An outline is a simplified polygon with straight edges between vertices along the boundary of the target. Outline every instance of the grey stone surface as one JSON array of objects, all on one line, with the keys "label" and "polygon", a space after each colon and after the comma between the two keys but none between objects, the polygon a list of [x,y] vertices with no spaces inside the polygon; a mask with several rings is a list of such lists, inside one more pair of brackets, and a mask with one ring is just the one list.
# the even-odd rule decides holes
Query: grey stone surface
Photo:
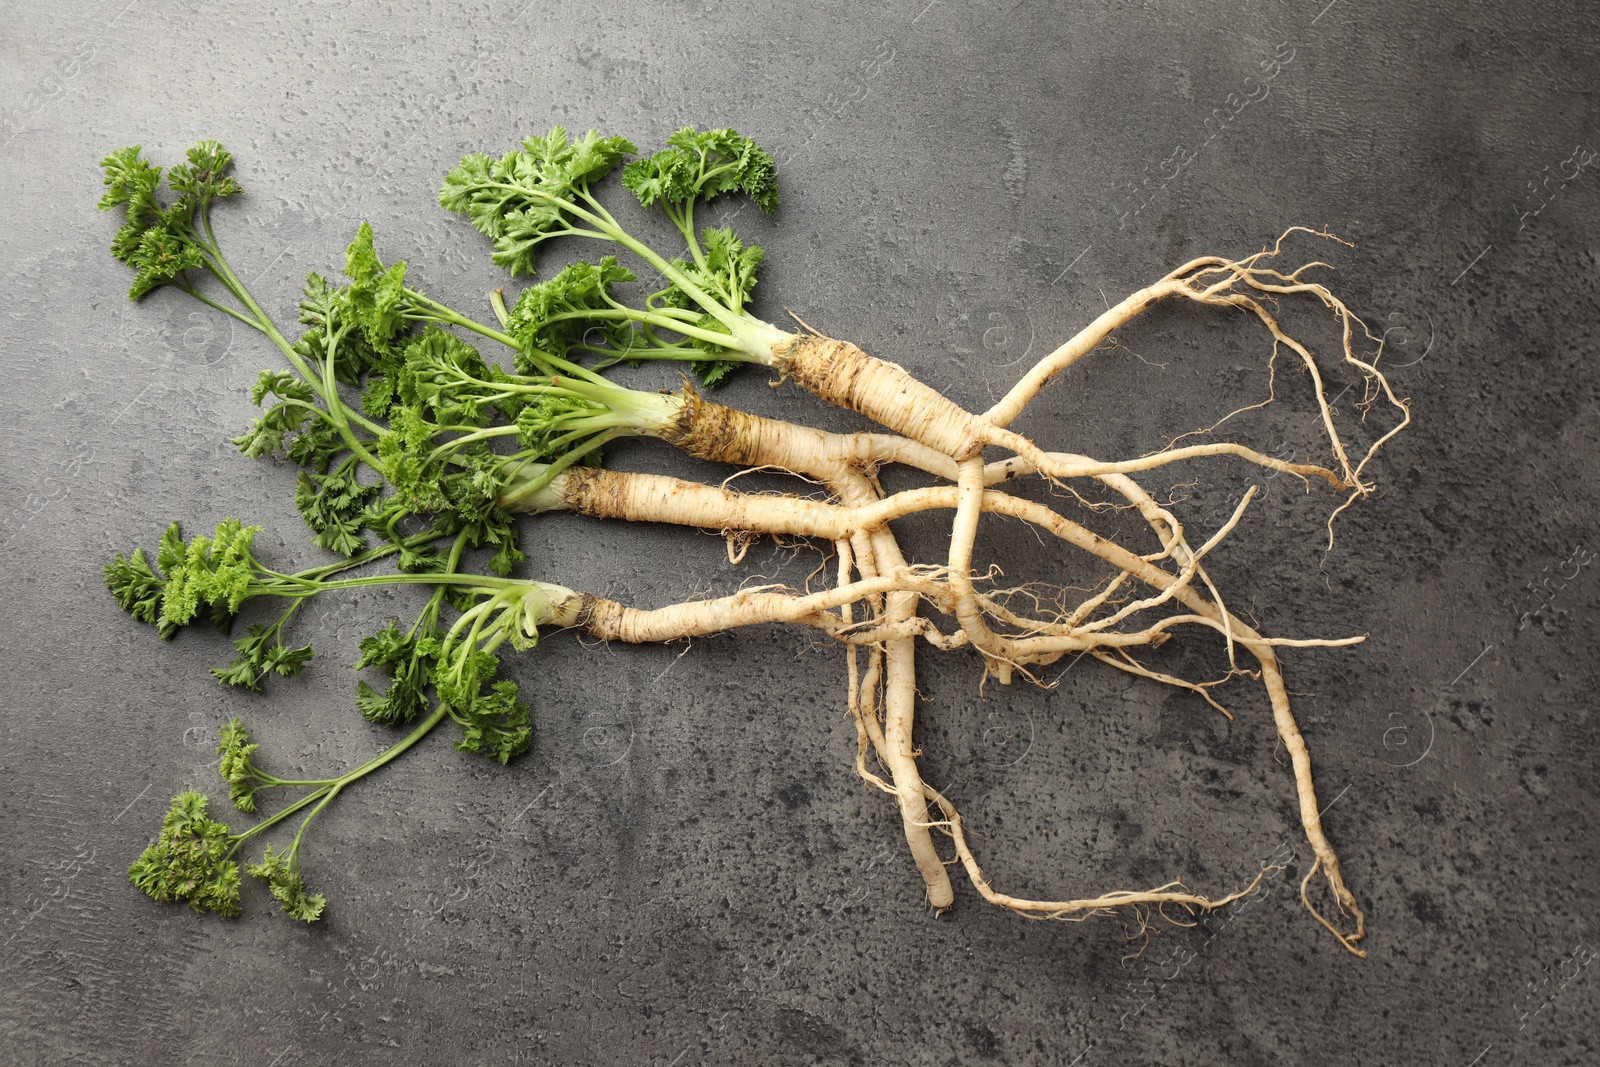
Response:
[{"label": "grey stone surface", "polygon": [[[891,4],[175,3],[8,4],[0,34],[0,359],[5,367],[0,522],[10,607],[0,622],[0,1063],[452,1064],[1593,1064],[1600,1016],[1595,744],[1600,634],[1596,479],[1600,165],[1573,172],[1575,147],[1600,145],[1594,7],[1403,3]],[[289,502],[291,469],[243,459],[226,443],[251,417],[247,387],[276,352],[175,293],[130,305],[96,200],[101,155],[130,142],[169,162],[200,136],[232,147],[248,197],[217,212],[230,254],[271,310],[287,315],[305,271],[333,269],[360,218],[434,290],[463,307],[500,282],[477,235],[434,203],[438,178],[464,151],[497,151],[553,124],[602,127],[651,146],[681,124],[732,124],[770,146],[782,163],[782,212],[737,223],[771,252],[758,310],[776,319],[786,306],[976,407],[1104,306],[1195,254],[1253,251],[1291,223],[1331,227],[1356,247],[1298,245],[1337,263],[1337,288],[1389,341],[1393,383],[1414,401],[1416,424],[1374,466],[1384,492],[1345,515],[1333,554],[1320,550],[1327,493],[1308,501],[1239,467],[1197,468],[1184,506],[1197,528],[1214,526],[1229,494],[1254,481],[1272,490],[1215,565],[1224,589],[1275,633],[1371,636],[1361,647],[1286,656],[1334,842],[1369,917],[1368,960],[1352,958],[1301,908],[1294,886],[1307,867],[1286,762],[1260,694],[1235,681],[1231,724],[1186,696],[1085,663],[1051,689],[979,687],[971,655],[922,655],[924,774],[961,802],[999,887],[1049,895],[1153,884],[1178,875],[1210,891],[1237,885],[1286,842],[1296,854],[1251,902],[1143,942],[1122,920],[1034,924],[984,906],[968,886],[939,920],[923,906],[888,803],[855,779],[838,655],[791,631],[749,631],[676,647],[600,648],[553,638],[517,668],[538,720],[535,752],[503,769],[454,753],[442,736],[340,800],[306,845],[306,873],[332,902],[315,928],[290,923],[254,885],[238,922],[151,904],[123,876],[178,789],[215,786],[215,727],[242,713],[281,767],[348,768],[382,743],[350,706],[355,644],[410,598],[354,596],[303,620],[317,665],[260,696],[223,690],[205,675],[227,645],[199,632],[167,645],[117,611],[100,584],[100,564],[179,518],[196,531],[236,513],[268,526],[263,550],[285,564],[316,559]],[[1051,446],[1133,455],[1261,393],[1268,344],[1238,321],[1194,308],[1155,312],[1052,387],[1021,425]],[[766,576],[802,582],[817,555],[765,546],[731,569],[715,537],[555,519],[527,524],[530,573],[652,605]],[[748,373],[726,392],[732,403],[837,429],[860,422]],[[1017,580],[1077,574],[1056,547],[996,526],[991,550]],[[1306,439],[1312,428],[1286,408],[1248,430],[1262,448]],[[655,447],[617,449],[618,465],[715,477]],[[1191,637],[1173,666],[1214,674],[1221,649]],[[930,521],[903,531],[917,558],[938,558],[941,530]]]}]

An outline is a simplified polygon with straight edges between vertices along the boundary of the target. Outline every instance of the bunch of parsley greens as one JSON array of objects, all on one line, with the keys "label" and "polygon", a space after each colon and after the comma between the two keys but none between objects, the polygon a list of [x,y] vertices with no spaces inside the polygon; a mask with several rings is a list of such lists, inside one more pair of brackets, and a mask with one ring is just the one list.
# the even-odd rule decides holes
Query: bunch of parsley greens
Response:
[{"label": "bunch of parsley greens", "polygon": [[[407,278],[406,262],[382,263],[365,222],[348,247],[342,280],[311,273],[305,281],[296,340],[258,303],[222,252],[211,218],[214,205],[243,193],[223,147],[203,140],[164,173],[130,146],[103,160],[106,191],[98,206],[124,212],[111,252],[134,271],[133,301],[163,286],[176,289],[264,335],[279,351],[283,363],[262,371],[250,395],[263,414],[233,443],[250,459],[273,457],[297,467],[291,492],[324,563],[292,572],[271,568],[253,553],[259,528],[228,518],[211,534],[185,538],[177,521],[161,537],[152,562],[140,548],[105,565],[105,580],[120,607],[167,638],[202,620],[228,634],[249,601],[275,601],[282,610],[233,639],[236,657],[211,672],[222,683],[258,691],[269,675],[293,677],[312,661],[312,648],[287,640],[293,619],[312,598],[383,584],[421,584],[433,592],[413,622],[391,621],[361,641],[356,667],[388,676],[383,687],[359,680],[352,701],[368,721],[407,731],[383,753],[337,778],[285,779],[262,768],[244,723],[235,717],[219,733],[220,772],[236,809],[254,813],[263,789],[299,795],[239,833],[207,813],[207,796],[191,788],[174,796],[157,839],[129,869],[130,880],[153,899],[232,916],[241,910],[238,856],[253,839],[298,818],[293,838],[245,865],[292,917],[313,922],[326,900],[306,889],[299,857],[308,826],[344,789],[397,759],[447,718],[461,729],[454,747],[504,763],[530,748],[533,722],[516,682],[500,677],[500,647],[532,648],[552,586],[511,576],[523,560],[515,518],[499,504],[509,485],[535,489],[575,462],[598,462],[606,442],[648,429],[653,397],[607,380],[604,370],[649,359],[686,360],[710,387],[770,342],[771,330],[745,311],[764,252],[725,228],[695,231],[695,207],[723,194],[742,192],[768,213],[778,205],[772,156],[732,130],[679,130],[662,151],[626,164],[622,182],[645,207],[660,206],[684,237],[684,255],[665,258],[625,230],[592,189],[636,148],[593,131],[575,140],[558,128],[499,158],[470,154],[446,176],[439,200],[494,240],[493,262],[517,275],[534,273],[539,246],[560,236],[599,241],[635,258],[667,284],[629,304],[616,289],[638,280],[613,254],[575,263],[526,290],[487,325],[428,296]],[[488,575],[461,569],[472,550],[485,550]],[[509,358],[509,370],[467,341],[491,342]]]}]

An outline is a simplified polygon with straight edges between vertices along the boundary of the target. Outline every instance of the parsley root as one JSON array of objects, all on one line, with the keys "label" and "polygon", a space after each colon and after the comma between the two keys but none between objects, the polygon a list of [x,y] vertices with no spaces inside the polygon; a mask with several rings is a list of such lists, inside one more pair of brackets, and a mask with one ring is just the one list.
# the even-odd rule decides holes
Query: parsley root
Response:
[{"label": "parsley root", "polygon": [[[535,715],[499,657],[534,649],[543,629],[575,629],[611,642],[665,642],[751,625],[798,625],[843,647],[845,707],[856,728],[856,773],[892,798],[928,903],[941,912],[957,901],[949,870],[958,865],[982,899],[1032,918],[1077,919],[1113,909],[1217,908],[1254,890],[1265,871],[1248,872],[1234,891],[1206,897],[1180,882],[1047,901],[998,892],[975,857],[956,803],[921,778],[915,739],[917,649],[976,650],[982,678],[1007,683],[1073,653],[1197,695],[1226,716],[1213,690],[1238,674],[1260,679],[1291,763],[1301,822],[1314,859],[1300,889],[1305,907],[1356,955],[1366,922],[1321,826],[1309,755],[1290,706],[1277,649],[1350,645],[1364,639],[1267,637],[1230,610],[1206,563],[1254,503],[1253,488],[1202,538],[1136,479],[1176,466],[1232,461],[1339,493],[1326,523],[1376,488],[1371,461],[1411,418],[1379,369],[1382,344],[1326,285],[1307,276],[1319,263],[1279,270],[1285,238],[1245,258],[1199,257],[1123,299],[1033,366],[986,412],[967,411],[896,364],[809,329],[785,330],[749,310],[764,252],[727,228],[697,228],[696,211],[721,195],[743,195],[770,214],[779,202],[773,157],[733,129],[681,129],[649,157],[621,137],[554,130],[500,156],[468,155],[446,175],[438,199],[491,240],[493,262],[515,276],[533,274],[546,241],[569,238],[604,246],[599,262],[577,261],[522,289],[511,304],[495,289],[487,323],[427,295],[402,261],[385,263],[365,222],[346,249],[343,282],[310,274],[297,313],[305,332],[291,342],[227,262],[209,216],[214,203],[243,194],[222,146],[203,140],[165,174],[130,147],[106,157],[103,208],[125,210],[111,252],[135,271],[131,300],[168,285],[262,333],[286,363],[263,370],[250,396],[264,412],[234,443],[250,459],[283,458],[297,467],[292,495],[316,546],[338,558],[298,572],[267,567],[254,553],[255,528],[233,519],[187,542],[174,522],[150,561],[140,549],[105,566],[106,583],[120,606],[167,638],[205,617],[225,631],[250,603],[279,602],[277,621],[253,623],[216,679],[251,690],[308,668],[313,650],[286,640],[299,611],[317,598],[388,585],[424,586],[429,597],[409,625],[395,618],[362,640],[356,668],[388,676],[382,689],[360,679],[352,702],[368,722],[410,731],[368,763],[336,779],[286,780],[262,768],[238,718],[220,733],[221,775],[237,808],[250,813],[263,789],[302,794],[239,834],[211,817],[199,791],[181,792],[129,878],[152,898],[235,916],[241,911],[238,860],[245,843],[300,815],[293,839],[247,866],[292,917],[316,921],[326,901],[306,890],[299,859],[308,824],[349,785],[396,760],[448,719],[460,727],[456,748],[505,763],[531,747]],[[1011,427],[1041,390],[1161,302],[1245,314],[1271,337],[1267,397],[1145,455],[1119,459],[1047,450]],[[833,585],[817,590],[764,585],[669,606],[639,607],[528,576],[519,527],[550,511],[711,529],[727,535],[733,564],[753,537],[817,538],[837,554]],[[744,363],[764,366],[827,402],[866,416],[883,429],[844,435],[738,411],[693,389],[653,393],[621,385],[610,373],[651,360],[684,361],[711,390]],[[973,566],[986,519],[1014,519],[1051,536],[1101,575],[1086,593],[1039,581],[1005,589]],[[699,460],[788,473],[824,489],[827,498],[755,493],[602,467],[606,446],[622,437],[652,438]],[[1229,420],[1276,401],[1278,353],[1292,352],[1312,399],[1316,440],[1296,463],[1217,436]],[[1150,668],[1135,656],[1194,626],[1221,635],[1228,663],[1223,678],[1199,682]],[[665,213],[683,247],[653,248],[602,202],[601,185],[616,168],[640,207]],[[1139,515],[1155,543],[1136,550],[1089,529],[1091,481]],[[950,538],[937,564],[908,562],[890,524],[929,511],[949,512]],[[1281,325],[1281,304],[1297,297],[1321,306],[1338,326],[1338,348],[1320,356]],[[1045,477],[1084,521],[997,487],[1026,476]],[[1361,383],[1361,428],[1341,422],[1325,388],[1336,372]],[[922,470],[939,484],[885,494],[876,474],[890,464]],[[1320,872],[1342,919],[1325,918],[1308,889]]]}]

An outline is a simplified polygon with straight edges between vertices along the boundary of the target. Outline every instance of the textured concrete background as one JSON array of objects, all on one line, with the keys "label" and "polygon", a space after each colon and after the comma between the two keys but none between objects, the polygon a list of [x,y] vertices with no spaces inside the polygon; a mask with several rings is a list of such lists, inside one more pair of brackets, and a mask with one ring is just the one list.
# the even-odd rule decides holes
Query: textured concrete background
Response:
[{"label": "textured concrete background", "polygon": [[[0,623],[0,1063],[445,1064],[1546,1064],[1595,1062],[1600,1026],[1594,691],[1600,688],[1596,358],[1600,161],[1578,168],[1600,141],[1593,5],[1392,3],[885,4],[197,3],[8,4],[0,34],[0,355],[5,369],[0,531],[12,608]],[[838,655],[791,631],[750,631],[677,647],[604,649],[552,638],[517,671],[537,710],[536,751],[504,769],[456,754],[442,735],[340,800],[309,839],[305,870],[332,903],[316,927],[294,925],[252,884],[239,922],[153,905],[124,881],[173,792],[194,783],[218,798],[211,738],[229,716],[247,715],[275,766],[325,773],[367,758],[383,740],[350,706],[355,643],[412,599],[356,596],[311,613],[298,632],[321,657],[304,676],[257,695],[222,690],[204,672],[229,656],[222,638],[198,632],[167,645],[117,611],[100,584],[100,564],[179,518],[194,531],[236,514],[268,526],[262,553],[285,566],[316,560],[289,502],[290,469],[246,461],[226,443],[251,417],[247,387],[276,352],[176,293],[129,305],[126,272],[104,252],[114,221],[95,212],[101,155],[128,142],[169,163],[200,136],[228,144],[249,195],[216,215],[229,255],[269,309],[288,317],[303,273],[333,268],[360,218],[442,298],[473,309],[500,280],[480,239],[434,203],[439,176],[465,151],[498,151],[555,123],[620,133],[650,147],[679,125],[736,125],[780,157],[785,200],[778,218],[736,220],[771,252],[757,311],[777,319],[785,306],[978,407],[1104,305],[1195,254],[1251,252],[1292,223],[1329,226],[1357,245],[1295,248],[1336,262],[1338,290],[1389,340],[1392,378],[1417,420],[1373,468],[1385,491],[1345,516],[1336,552],[1320,552],[1326,504],[1224,463],[1145,479],[1208,529],[1245,484],[1270,490],[1214,566],[1233,602],[1282,635],[1372,634],[1364,646],[1285,657],[1335,845],[1370,919],[1369,960],[1353,959],[1304,912],[1293,889],[1308,859],[1264,700],[1244,682],[1228,688],[1233,724],[1188,697],[1087,663],[1052,690],[979,688],[972,656],[922,654],[924,774],[962,804],[996,885],[1018,893],[1089,893],[1170,879],[1222,892],[1286,845],[1295,857],[1252,901],[1144,944],[1123,921],[1033,924],[982,905],[968,886],[943,920],[926,913],[889,804],[854,778]],[[1051,388],[1021,424],[1044,444],[1130,456],[1260,393],[1268,345],[1236,317],[1181,307],[1151,314]],[[528,525],[529,573],[653,606],[754,578],[802,582],[817,554],[762,545],[732,569],[714,537],[556,519]],[[749,373],[726,392],[732,403],[840,429],[860,423]],[[1015,578],[1072,575],[1061,551],[996,525],[992,550]],[[1287,406],[1245,428],[1249,440],[1288,455],[1314,430]],[[643,445],[613,453],[618,466],[720,476]],[[1191,636],[1169,664],[1205,677],[1221,650]],[[938,558],[939,524],[907,524],[903,541],[922,559]],[[1295,319],[1326,349],[1326,321]]]}]

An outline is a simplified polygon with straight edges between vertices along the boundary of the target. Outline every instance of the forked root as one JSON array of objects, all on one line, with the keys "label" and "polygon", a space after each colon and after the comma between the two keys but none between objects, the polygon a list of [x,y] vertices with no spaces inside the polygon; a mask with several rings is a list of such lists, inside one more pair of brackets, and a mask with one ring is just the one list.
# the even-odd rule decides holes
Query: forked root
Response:
[{"label": "forked root", "polygon": [[[954,892],[944,865],[927,830],[927,813],[923,792],[926,788],[916,765],[913,738],[916,699],[914,634],[887,639],[882,652],[885,668],[884,717],[882,732],[878,732],[876,714],[871,715],[871,735],[880,759],[890,771],[908,845],[925,886],[928,902],[939,912],[953,904]],[[892,533],[885,524],[871,533],[869,552],[873,567],[893,573],[904,573],[907,564]],[[857,505],[876,500],[879,494],[871,481],[859,472],[843,471],[830,481],[843,503]],[[886,593],[883,613],[887,626],[904,626],[914,622],[920,596],[915,592],[897,590]],[[859,730],[867,725],[859,704],[855,710]],[[858,752],[858,768],[865,772],[864,760]],[[865,560],[857,559],[858,569]]]},{"label": "forked root", "polygon": [[943,812],[945,820],[935,825],[951,837],[957,854],[973,886],[986,901],[1032,919],[1043,920],[1077,921],[1131,907],[1177,905],[1186,909],[1215,910],[1249,895],[1275,866],[1264,867],[1245,887],[1226,896],[1214,899],[1185,891],[1181,879],[1144,891],[1114,891],[1090,898],[1048,901],[1015,897],[993,889],[968,845],[961,817],[954,804],[932,787],[927,787],[927,795]]},{"label": "forked root", "polygon": [[[1323,832],[1319,807],[1312,780],[1312,770],[1308,750],[1291,710],[1288,695],[1276,657],[1270,648],[1254,648],[1269,696],[1279,737],[1290,754],[1296,785],[1302,824],[1316,859],[1302,883],[1301,890],[1303,904],[1321,924],[1337,937],[1349,951],[1364,958],[1366,953],[1354,944],[1364,937],[1365,915],[1343,880],[1337,855]],[[1347,934],[1340,931],[1311,904],[1306,887],[1320,868],[1341,911],[1354,920],[1355,929]]]}]

